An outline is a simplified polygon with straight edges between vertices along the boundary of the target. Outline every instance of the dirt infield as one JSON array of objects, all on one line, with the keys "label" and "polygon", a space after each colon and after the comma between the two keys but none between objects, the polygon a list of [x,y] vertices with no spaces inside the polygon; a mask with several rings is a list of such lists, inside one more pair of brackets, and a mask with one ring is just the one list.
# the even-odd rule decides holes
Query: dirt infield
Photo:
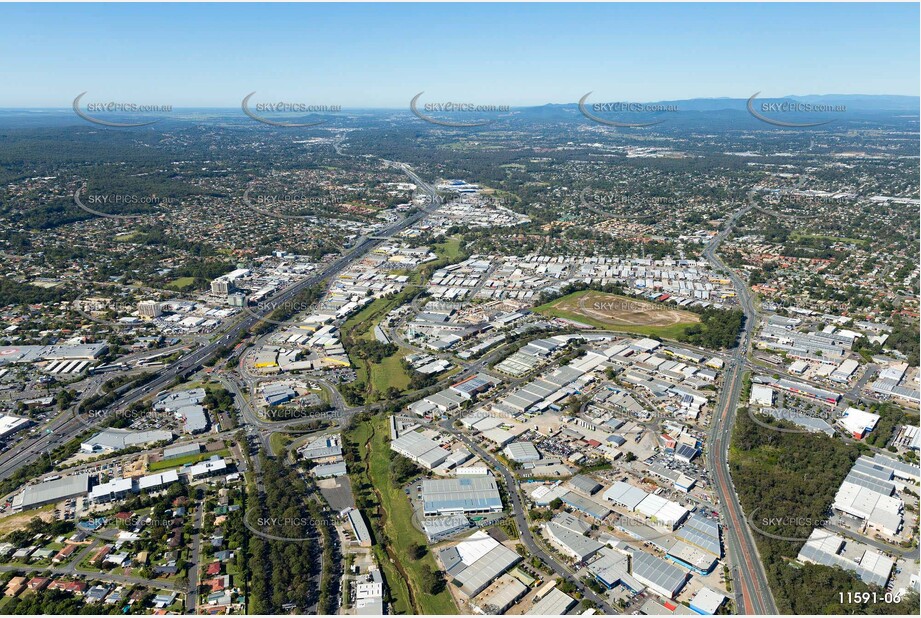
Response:
[{"label": "dirt infield", "polygon": [[699,316],[691,312],[656,303],[618,295],[594,291],[579,291],[537,308],[539,312],[554,316],[583,322],[599,328],[623,329],[641,332],[655,332],[660,328],[664,335],[673,335],[683,330],[685,326],[699,322]]}]

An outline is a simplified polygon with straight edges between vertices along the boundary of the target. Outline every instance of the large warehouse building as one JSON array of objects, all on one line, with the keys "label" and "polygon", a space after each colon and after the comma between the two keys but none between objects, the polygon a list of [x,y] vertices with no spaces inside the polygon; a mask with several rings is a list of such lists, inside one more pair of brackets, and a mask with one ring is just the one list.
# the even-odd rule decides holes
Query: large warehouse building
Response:
[{"label": "large warehouse building", "polygon": [[423,512],[425,516],[436,516],[440,515],[502,512],[502,502],[495,479],[491,476],[468,476],[463,478],[443,479],[431,479],[422,481]]},{"label": "large warehouse building", "polygon": [[91,476],[87,474],[78,474],[36,484],[26,486],[21,494],[14,501],[14,510],[27,510],[89,493],[91,482]]}]

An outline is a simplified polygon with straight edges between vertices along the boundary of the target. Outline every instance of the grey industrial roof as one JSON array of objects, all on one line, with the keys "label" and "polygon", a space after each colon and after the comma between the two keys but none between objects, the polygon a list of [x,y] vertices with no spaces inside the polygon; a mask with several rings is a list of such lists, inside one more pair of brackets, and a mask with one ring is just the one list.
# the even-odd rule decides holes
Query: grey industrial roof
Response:
[{"label": "grey industrial roof", "polygon": [[445,479],[427,479],[422,481],[422,493],[425,512],[456,511],[478,511],[502,508],[502,502],[495,479],[491,476],[468,476],[463,478]]},{"label": "grey industrial roof", "polygon": [[873,458],[874,463],[891,469],[905,476],[917,479],[919,476],[919,466],[899,461],[883,455],[879,453],[876,453]]},{"label": "grey industrial roof", "polygon": [[84,493],[88,493],[89,489],[90,475],[86,474],[77,474],[38,484],[26,486],[23,492],[22,509],[26,510],[32,507],[64,499]]},{"label": "grey industrial roof", "polygon": [[569,549],[572,553],[577,555],[581,561],[592,555],[604,546],[604,545],[588,537],[574,531],[557,523],[551,522],[547,524],[548,532],[555,538],[557,542]]},{"label": "grey industrial roof", "polygon": [[532,442],[514,442],[505,447],[505,454],[514,461],[523,462],[537,461],[541,458],[540,454]]},{"label": "grey industrial roof", "polygon": [[637,577],[641,577],[665,590],[674,591],[680,588],[687,579],[687,573],[680,568],[656,557],[639,550],[634,550],[632,554],[632,574]]},{"label": "grey industrial roof", "polygon": [[604,519],[612,511],[607,506],[579,495],[573,492],[567,492],[560,497],[562,501],[571,507],[586,513],[598,519]]},{"label": "grey industrial roof", "polygon": [[595,493],[601,489],[602,485],[595,480],[585,475],[577,475],[570,479],[569,482],[572,486],[590,495]]},{"label": "grey industrial roof", "polygon": [[466,566],[461,557],[457,547],[449,547],[439,551],[438,558],[444,566],[445,570],[450,576],[463,570]]},{"label": "grey industrial roof", "polygon": [[183,418],[184,422],[183,429],[189,433],[196,433],[202,431],[207,428],[208,422],[205,410],[201,405],[196,404],[181,406],[176,412]]},{"label": "grey industrial roof", "polygon": [[579,518],[569,513],[561,512],[554,516],[551,522],[574,531],[580,534],[585,534],[591,530],[591,525]]},{"label": "grey industrial roof", "polygon": [[370,542],[371,539],[370,534],[364,519],[359,510],[355,509],[351,509],[348,513],[348,517],[349,521],[358,541],[361,542]]},{"label": "grey industrial roof", "polygon": [[895,486],[893,483],[874,478],[861,473],[853,467],[845,479],[845,482],[849,482],[886,496],[891,496],[895,490]]},{"label": "grey industrial roof", "polygon": [[347,471],[345,462],[338,462],[324,465],[318,465],[311,470],[312,475],[318,478],[325,478],[345,475]]},{"label": "grey industrial roof", "polygon": [[539,601],[532,606],[526,613],[528,615],[563,615],[576,603],[575,599],[555,587]]},{"label": "grey industrial roof", "polygon": [[463,591],[470,596],[474,596],[483,590],[496,578],[522,559],[518,553],[502,545],[497,545],[471,565],[455,574],[454,578],[460,585]]},{"label": "grey industrial roof", "polygon": [[197,443],[190,443],[186,444],[181,444],[164,449],[162,458],[167,459],[179,457],[187,455],[200,453],[201,449],[201,444]]},{"label": "grey industrial roof", "polygon": [[87,440],[85,443],[115,450],[120,450],[135,445],[171,440],[173,436],[172,432],[159,430],[139,431],[134,431],[123,429],[111,428],[107,428]]},{"label": "grey industrial roof", "polygon": [[452,515],[443,517],[425,518],[422,523],[425,532],[430,541],[434,541],[447,534],[466,529],[470,527],[470,522],[466,517],[458,515]]},{"label": "grey industrial roof", "polygon": [[603,495],[605,499],[624,506],[630,510],[635,510],[636,506],[649,494],[641,489],[633,486],[621,481],[617,481],[611,487],[607,489]]},{"label": "grey industrial roof", "polygon": [[599,551],[596,559],[587,566],[588,570],[607,586],[613,586],[619,583],[636,592],[642,591],[645,587],[629,574],[629,560],[627,556],[608,547],[603,547]]},{"label": "grey industrial roof", "polygon": [[691,515],[685,524],[676,532],[676,536],[681,539],[715,555],[719,558],[721,555],[720,532],[718,523],[695,513]]},{"label": "grey industrial roof", "polygon": [[873,478],[879,479],[883,481],[891,481],[894,476],[894,472],[891,468],[885,467],[876,463],[872,460],[862,455],[855,463],[852,470]]},{"label": "grey industrial roof", "polygon": [[815,529],[810,538],[799,552],[797,559],[801,561],[808,561],[828,566],[837,566],[857,574],[860,579],[868,584],[874,584],[881,587],[885,587],[889,578],[889,573],[884,574],[878,570],[870,570],[851,560],[827,550],[828,544],[820,542],[822,538],[831,535],[822,529]]}]

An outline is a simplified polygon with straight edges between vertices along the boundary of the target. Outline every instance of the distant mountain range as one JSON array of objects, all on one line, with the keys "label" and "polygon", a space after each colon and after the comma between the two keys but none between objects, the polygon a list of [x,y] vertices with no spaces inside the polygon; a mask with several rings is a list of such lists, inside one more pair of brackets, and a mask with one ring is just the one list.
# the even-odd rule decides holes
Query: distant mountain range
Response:
[{"label": "distant mountain range", "polygon": [[[848,111],[892,111],[921,112],[921,97],[902,95],[891,95],[829,94],[827,95],[791,95],[783,97],[764,97],[759,95],[756,99],[755,104],[789,101],[826,105],[845,106]],[[748,99],[721,97],[719,98],[700,98],[641,102],[645,105],[659,105],[676,107],[679,111],[698,112],[733,111],[746,111]],[[578,103],[568,103],[516,108],[520,111],[561,110],[578,111]],[[634,102],[627,99],[617,101],[601,98],[593,94],[585,103],[591,112],[591,105],[597,103],[622,102]]]}]

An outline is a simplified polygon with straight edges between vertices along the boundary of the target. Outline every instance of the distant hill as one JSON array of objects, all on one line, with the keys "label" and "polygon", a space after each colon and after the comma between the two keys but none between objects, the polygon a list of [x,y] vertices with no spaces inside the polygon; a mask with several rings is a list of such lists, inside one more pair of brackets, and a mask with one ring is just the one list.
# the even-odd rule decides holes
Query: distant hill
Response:
[{"label": "distant hill", "polygon": [[[854,94],[850,95],[831,94],[827,95],[791,95],[783,97],[759,97],[755,100],[759,103],[768,102],[795,101],[807,103],[820,103],[826,105],[844,105],[848,111],[915,112],[921,111],[921,97],[901,95],[866,95]],[[646,104],[676,106],[680,112],[693,112],[745,111],[749,99],[723,97],[721,98],[701,98],[642,102]],[[578,103],[568,103],[516,108],[517,111],[530,116],[543,117],[564,117],[579,112]],[[593,96],[587,100],[586,105],[613,101]]]}]

